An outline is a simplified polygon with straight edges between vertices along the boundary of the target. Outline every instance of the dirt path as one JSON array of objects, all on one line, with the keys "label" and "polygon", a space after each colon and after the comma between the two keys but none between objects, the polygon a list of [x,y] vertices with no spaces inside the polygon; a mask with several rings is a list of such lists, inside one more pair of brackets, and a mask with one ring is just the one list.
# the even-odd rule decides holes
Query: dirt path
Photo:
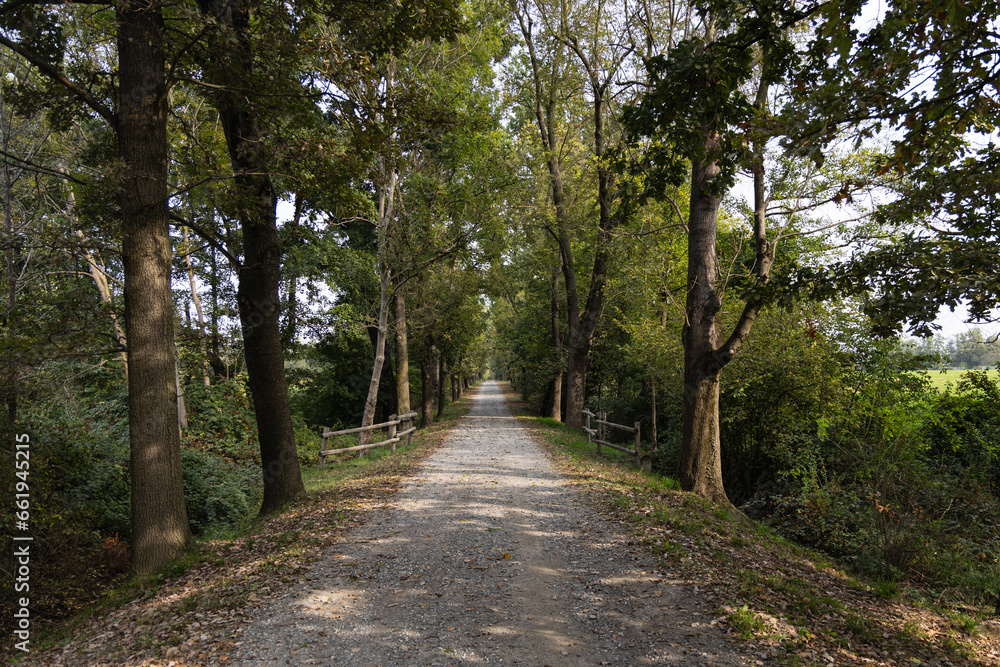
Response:
[{"label": "dirt path", "polygon": [[473,410],[384,512],[353,532],[310,571],[302,584],[262,604],[238,641],[232,660],[240,664],[466,665],[476,664],[569,665],[749,665],[699,607],[690,586],[661,579],[650,557],[628,547],[629,536],[596,516],[553,469],[544,454],[512,417],[496,384],[487,382],[480,387]]}]

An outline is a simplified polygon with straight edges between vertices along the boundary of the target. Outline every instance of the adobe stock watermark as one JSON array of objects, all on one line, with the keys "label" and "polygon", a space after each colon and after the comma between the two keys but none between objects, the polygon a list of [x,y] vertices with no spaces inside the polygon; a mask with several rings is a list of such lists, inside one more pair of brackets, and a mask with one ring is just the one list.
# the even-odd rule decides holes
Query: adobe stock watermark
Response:
[{"label": "adobe stock watermark", "polygon": [[15,522],[13,539],[14,543],[14,585],[15,597],[14,626],[15,648],[25,652],[29,651],[31,617],[29,606],[30,578],[30,549],[32,538],[29,533],[30,523],[30,438],[26,432],[15,436],[15,507],[14,516]]}]

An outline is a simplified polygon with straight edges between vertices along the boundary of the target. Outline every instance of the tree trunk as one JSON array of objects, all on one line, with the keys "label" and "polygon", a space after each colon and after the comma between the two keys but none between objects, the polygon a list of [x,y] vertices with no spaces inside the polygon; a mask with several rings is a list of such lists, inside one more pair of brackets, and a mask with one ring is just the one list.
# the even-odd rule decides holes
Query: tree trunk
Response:
[{"label": "tree trunk", "polygon": [[[388,344],[388,321],[386,337],[383,342],[383,359],[378,391],[386,391],[389,400],[381,402],[381,412],[377,416],[377,422],[389,421],[389,416],[393,413],[397,398],[395,380],[391,355],[387,348]],[[367,327],[368,334],[373,350],[377,349],[378,343],[378,323]],[[376,411],[378,414],[379,404],[376,394]]]},{"label": "tree trunk", "polygon": [[582,427],[582,412],[584,408],[587,368],[589,362],[587,350],[574,349],[570,348],[567,358],[565,424],[574,428]]},{"label": "tree trunk", "polygon": [[396,395],[397,414],[401,415],[410,413],[408,340],[407,335],[405,308],[405,296],[402,290],[398,289],[395,295],[395,327],[397,356],[396,361]]},{"label": "tree trunk", "polygon": [[267,169],[264,141],[255,112],[248,103],[244,88],[252,77],[253,55],[247,42],[252,20],[248,3],[231,3],[225,0],[203,0],[200,4],[203,11],[212,15],[225,30],[231,30],[235,43],[228,43],[229,52],[215,56],[205,67],[206,78],[216,88],[213,98],[227,143],[233,168],[238,209],[243,235],[244,260],[238,271],[237,299],[244,341],[246,366],[255,412],[262,460],[263,486],[262,515],[274,511],[304,492],[300,471],[287,391],[279,325],[280,306],[279,293],[281,252],[276,222],[276,195]]},{"label": "tree trunk", "polygon": [[447,366],[443,352],[439,357],[437,380],[438,397],[437,418],[442,416],[446,401],[446,393],[445,384],[448,377]]},{"label": "tree trunk", "polygon": [[426,427],[434,422],[434,390],[433,375],[434,361],[429,348],[425,355],[423,355],[420,361],[421,375],[421,402],[422,426]]},{"label": "tree trunk", "polygon": [[[721,301],[715,289],[717,250],[717,215],[721,198],[710,188],[719,171],[715,161],[695,161],[692,166],[689,224],[686,317],[682,335],[684,351],[684,410],[680,478],[682,488],[717,502],[729,504],[723,485],[721,469],[721,446],[719,428],[719,373],[721,366],[716,360],[717,337],[716,318],[721,308]],[[718,135],[709,131],[706,138],[706,154],[711,155],[717,150]]]},{"label": "tree trunk", "polygon": [[[372,373],[362,419],[361,426],[369,426],[375,423],[374,418],[377,405],[378,394],[385,358],[385,346],[390,293],[391,289],[389,273],[387,268],[383,267],[381,271],[381,291],[375,347],[375,353]],[[362,432],[359,441],[361,445],[368,444],[371,440],[371,432]],[[361,449],[359,456],[365,451]]]},{"label": "tree trunk", "polygon": [[387,325],[387,337],[384,346],[384,359],[380,384],[380,391],[384,392],[386,400],[381,402],[381,410],[379,421],[389,421],[391,415],[396,413],[397,396],[396,392],[395,373],[393,365],[393,359],[389,342],[388,322]]},{"label": "tree trunk", "polygon": [[563,355],[559,316],[558,283],[558,275],[554,274],[551,283],[551,334],[553,355],[554,371],[550,389],[551,397],[551,403],[547,412],[550,417],[561,422],[562,394],[562,359]]},{"label": "tree trunk", "polygon": [[219,293],[220,279],[216,251],[214,246],[211,250],[211,275],[210,284],[212,305],[210,326],[211,336],[211,354],[209,358],[216,376],[225,380],[229,380],[229,362],[228,355],[224,360],[220,353],[219,318],[220,314],[219,303]]},{"label": "tree trunk", "polygon": [[179,365],[175,356],[174,372],[176,397],[178,420],[178,426],[183,437],[183,430],[188,427],[186,405],[179,369]]},{"label": "tree trunk", "polygon": [[[119,345],[126,381],[128,376],[127,337],[119,322],[112,305],[112,299],[109,282],[104,268],[88,247],[81,247],[84,257],[88,264],[89,272],[97,288],[102,303],[107,305],[113,328],[115,342]],[[86,244],[87,240],[82,231],[77,230],[77,235],[82,244]],[[71,190],[69,196],[69,206],[71,210],[75,200]]]},{"label": "tree trunk", "polygon": [[603,306],[604,291],[610,260],[608,248],[611,240],[611,232],[615,224],[612,215],[612,195],[613,175],[603,158],[606,152],[603,119],[605,108],[603,101],[603,92],[594,82],[594,145],[597,162],[599,216],[598,235],[598,246],[594,256],[589,289],[585,306],[579,317],[574,316],[578,311],[576,279],[568,237],[565,233],[559,237],[568,299],[569,312],[566,425],[578,429],[583,425],[582,412],[585,400],[586,380],[589,364],[588,356]]},{"label": "tree trunk", "polygon": [[651,415],[652,420],[651,437],[653,450],[657,448],[658,444],[657,418],[656,395],[656,388],[655,377],[651,377],[651,400],[652,404]]},{"label": "tree trunk", "polygon": [[[201,365],[204,387],[211,387],[207,349],[205,320],[201,300],[198,293],[190,251],[188,229],[183,227],[183,238],[185,249],[185,258],[192,300],[195,306],[199,328],[199,350],[201,357]],[[194,210],[192,206],[191,214],[193,219]]]},{"label": "tree trunk", "polygon": [[[718,163],[697,161],[692,164],[692,182],[690,199],[686,320],[682,335],[684,350],[684,417],[680,475],[683,488],[723,504],[730,504],[723,486],[721,467],[721,445],[719,427],[719,376],[721,369],[733,359],[748,337],[759,312],[759,304],[747,301],[736,325],[726,341],[719,346],[716,319],[722,305],[715,288],[717,215],[722,196],[710,187],[719,173]],[[755,262],[753,272],[759,284],[767,283],[774,260],[776,243],[769,243],[766,232],[766,207],[763,142],[758,140],[753,145]],[[766,107],[771,74],[765,65],[759,80],[755,106],[761,113]],[[720,137],[712,131],[706,131],[705,155],[711,156],[717,153]]]},{"label": "tree trunk", "polygon": [[[607,250],[614,222],[611,213],[613,175],[604,159],[606,152],[604,124],[606,85],[599,82],[599,73],[581,51],[577,42],[565,34],[559,36],[560,46],[570,45],[577,54],[589,77],[594,118],[594,151],[597,166],[599,219],[597,244],[586,303],[582,313],[579,304],[579,294],[568,221],[569,214],[564,198],[559,158],[561,146],[557,131],[559,93],[555,76],[548,81],[549,87],[545,90],[542,65],[535,51],[531,19],[516,8],[516,17],[529,54],[534,84],[534,112],[542,143],[545,148],[557,229],[548,231],[554,236],[559,247],[567,297],[567,370],[565,423],[574,429],[582,426],[582,410],[584,406],[589,352],[603,305],[604,288],[610,259]],[[559,73],[553,68],[553,76]]]},{"label": "tree trunk", "polygon": [[[80,239],[82,252],[87,263],[89,272],[99,294],[102,303],[107,306],[113,329],[113,335],[116,343],[119,347],[119,354],[122,361],[126,383],[128,378],[127,336],[115,312],[107,272],[97,256],[86,245],[88,240],[82,230],[77,229],[76,236]],[[63,183],[67,190],[66,214],[73,223],[77,222],[75,194],[67,180],[63,179]],[[67,170],[65,165],[59,164],[63,172]]]},{"label": "tree trunk", "polygon": [[[369,426],[375,423],[374,418],[385,355],[385,344],[387,333],[387,322],[389,306],[392,295],[392,284],[389,266],[388,248],[390,228],[392,224],[398,179],[398,173],[394,167],[387,167],[383,157],[379,164],[380,180],[378,187],[377,262],[380,278],[380,294],[374,364],[363,414],[361,426]],[[362,432],[359,440],[362,445],[370,443],[372,432]]]},{"label": "tree trunk", "polygon": [[117,4],[119,72],[119,111],[117,128],[119,151],[126,169],[120,193],[122,213],[125,319],[128,353],[132,551],[132,573],[150,573],[183,554],[192,540],[184,502],[175,382],[174,315],[171,287],[171,249],[168,224],[168,182],[167,96],[163,41],[164,26],[160,5],[128,1]]},{"label": "tree trunk", "polygon": [[441,369],[441,353],[433,347],[432,357],[433,361],[432,366],[432,394],[434,398],[434,403],[437,407],[439,388],[441,379],[440,375]]}]

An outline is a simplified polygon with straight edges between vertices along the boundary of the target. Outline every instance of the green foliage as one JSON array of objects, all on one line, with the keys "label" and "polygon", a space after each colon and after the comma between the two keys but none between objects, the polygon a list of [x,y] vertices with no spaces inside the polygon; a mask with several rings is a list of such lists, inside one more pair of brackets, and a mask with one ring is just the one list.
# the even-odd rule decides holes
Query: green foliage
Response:
[{"label": "green foliage", "polygon": [[768,82],[782,81],[795,57],[788,28],[804,17],[795,7],[781,3],[751,9],[725,0],[702,3],[698,11],[713,27],[708,31],[681,41],[666,56],[660,55],[648,59],[645,64],[650,81],[638,105],[626,108],[622,120],[631,133],[651,140],[637,161],[628,167],[632,173],[646,177],[646,195],[662,200],[669,186],[679,186],[688,175],[689,162],[716,163],[720,172],[708,186],[714,194],[722,195],[734,184],[737,169],[750,159],[748,135],[766,131],[754,127],[755,123],[767,124],[768,137],[778,133],[772,119],[767,119],[755,109],[749,82],[755,72]]},{"label": "green foliage", "polygon": [[[21,422],[31,435],[31,455],[32,531],[50,565],[73,573],[84,559],[93,558],[103,538],[116,535],[127,541],[130,536],[131,494],[129,472],[129,439],[126,401],[121,373],[97,371],[84,378],[85,382],[65,389],[69,396],[49,402],[36,402],[22,410]],[[194,530],[199,533],[216,523],[232,523],[256,511],[259,500],[259,455],[254,437],[251,451],[247,449],[245,421],[253,419],[240,381],[217,384],[208,391],[190,393],[199,412],[191,416],[197,430],[188,432],[182,456],[187,511]],[[13,464],[4,475],[12,480]]]},{"label": "green foliage", "polygon": [[824,308],[808,307],[789,311],[769,311],[760,316],[745,348],[723,373],[720,400],[720,421],[726,490],[735,504],[742,504],[765,486],[777,482],[776,471],[781,471],[808,492],[816,489],[825,478],[824,462],[815,437],[817,421],[836,409],[836,398],[841,390],[845,372],[839,345],[829,336],[833,323]]},{"label": "green foliage", "polygon": [[255,417],[244,373],[230,380],[216,379],[210,387],[205,387],[198,375],[185,389],[185,400],[188,413],[188,428],[184,433],[183,446],[212,453],[238,463],[260,463],[260,455]]},{"label": "green foliage", "polygon": [[317,429],[310,428],[301,415],[293,413],[293,425],[296,441],[297,449],[300,465],[304,466],[317,464],[318,460],[318,455],[321,448],[322,439]]},{"label": "green foliage", "polygon": [[953,393],[930,390],[920,378],[906,372],[912,360],[895,343],[841,333],[840,339],[854,344],[853,366],[841,368],[834,402],[827,405],[826,417],[817,419],[814,434],[800,433],[796,457],[772,460],[771,481],[761,485],[743,510],[762,517],[787,537],[850,561],[857,571],[875,577],[881,595],[895,596],[899,581],[913,576],[965,600],[984,601],[1000,581],[996,552],[1000,510],[997,500],[998,463],[996,441],[1000,387],[983,372],[969,374]]},{"label": "green foliage", "polygon": [[259,464],[237,465],[211,452],[192,450],[182,450],[182,463],[185,503],[190,524],[193,532],[198,534],[213,526],[235,525],[257,510],[261,490]]},{"label": "green foliage", "polygon": [[[31,435],[31,524],[33,533],[52,560],[71,559],[80,554],[71,552],[88,544],[93,546],[98,534],[110,535],[117,533],[126,538],[130,533],[130,504],[128,470],[128,433],[125,400],[120,388],[110,395],[90,390],[66,400],[37,403],[22,411],[21,427]],[[10,465],[5,475],[12,479],[14,466]]]},{"label": "green foliage", "polygon": [[732,629],[741,639],[750,640],[764,632],[766,626],[759,616],[750,610],[747,605],[743,606],[727,615],[726,620],[729,625]]},{"label": "green foliage", "polygon": [[992,101],[996,88],[990,74],[995,60],[995,37],[991,25],[998,11],[995,1],[941,4],[922,0],[888,3],[877,23],[861,26],[862,3],[831,3],[821,11],[815,35],[790,88],[792,100],[785,108],[785,120],[797,129],[785,142],[785,149],[821,161],[828,144],[852,135],[855,147],[876,136],[887,136],[890,145],[874,174],[886,179],[893,194],[876,207],[876,220],[917,226],[831,269],[828,282],[872,288],[878,292],[867,308],[882,332],[895,332],[905,323],[914,334],[929,335],[940,306],[967,302],[973,317],[982,318],[1000,302],[1000,285],[995,268],[1000,255],[997,202],[999,152],[995,144],[980,140],[995,132],[1000,115]]},{"label": "green foliage", "polygon": [[[359,327],[343,327],[328,335],[303,353],[302,363],[286,371],[293,413],[303,420],[306,427],[317,430],[323,426],[333,429],[354,427],[360,425],[369,384],[374,353],[370,339],[365,331]],[[389,404],[388,392],[380,391],[379,401],[380,409],[393,411],[395,406]]]}]

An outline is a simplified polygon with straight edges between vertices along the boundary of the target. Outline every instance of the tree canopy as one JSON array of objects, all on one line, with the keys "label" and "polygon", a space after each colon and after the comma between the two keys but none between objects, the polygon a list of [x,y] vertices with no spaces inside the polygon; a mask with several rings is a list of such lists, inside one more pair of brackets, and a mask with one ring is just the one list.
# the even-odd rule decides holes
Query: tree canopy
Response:
[{"label": "tree canopy", "polygon": [[[685,490],[785,521],[794,503],[841,483],[859,503],[877,493],[905,500],[887,470],[917,477],[921,467],[980,475],[996,491],[990,375],[971,375],[939,396],[918,372],[946,362],[978,371],[996,364],[996,333],[990,328],[941,344],[901,342],[898,333],[932,334],[940,308],[966,306],[971,318],[987,324],[1000,307],[1000,241],[996,3],[893,0],[874,15],[858,2],[597,2],[408,0],[404,2],[122,2],[112,5],[11,0],[0,5],[0,157],[4,198],[4,301],[0,309],[4,438],[27,427],[37,432],[44,458],[77,461],[45,479],[52,499],[38,509],[46,531],[64,536],[71,513],[93,546],[113,533],[129,541],[133,574],[152,572],[180,556],[211,523],[277,511],[304,493],[303,474],[317,459],[320,429],[368,425],[415,410],[428,425],[474,380],[489,374],[511,382],[536,411],[578,429],[587,408],[620,413],[623,423],[641,423],[652,468],[677,477]],[[957,414],[974,416],[981,428],[959,429]],[[83,509],[91,501],[104,507],[91,522]]]}]

